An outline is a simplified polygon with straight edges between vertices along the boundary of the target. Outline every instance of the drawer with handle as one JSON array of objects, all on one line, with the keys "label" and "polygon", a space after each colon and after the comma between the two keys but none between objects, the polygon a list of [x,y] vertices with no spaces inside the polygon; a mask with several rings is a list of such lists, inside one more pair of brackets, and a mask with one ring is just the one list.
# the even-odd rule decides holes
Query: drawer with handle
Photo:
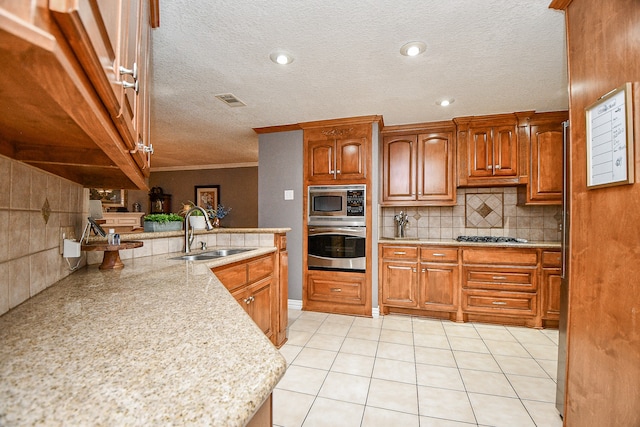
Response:
[{"label": "drawer with handle", "polygon": [[435,262],[458,263],[458,248],[428,247],[420,247],[420,260],[428,262]]},{"label": "drawer with handle", "polygon": [[557,251],[542,251],[542,263],[543,267],[560,267],[562,260],[561,256],[561,252]]},{"label": "drawer with handle", "polygon": [[537,309],[537,297],[535,293],[501,292],[494,292],[478,290],[463,290],[463,311],[471,313],[479,313],[499,315],[516,315],[535,316]]},{"label": "drawer with handle", "polygon": [[537,288],[537,269],[531,268],[514,268],[510,269],[506,268],[497,269],[488,267],[473,267],[463,266],[463,280],[462,284],[463,288],[486,289],[492,289],[496,290],[534,292]]},{"label": "drawer with handle", "polygon": [[418,256],[418,246],[383,246],[382,251],[382,257],[386,259],[410,259],[415,260]]}]

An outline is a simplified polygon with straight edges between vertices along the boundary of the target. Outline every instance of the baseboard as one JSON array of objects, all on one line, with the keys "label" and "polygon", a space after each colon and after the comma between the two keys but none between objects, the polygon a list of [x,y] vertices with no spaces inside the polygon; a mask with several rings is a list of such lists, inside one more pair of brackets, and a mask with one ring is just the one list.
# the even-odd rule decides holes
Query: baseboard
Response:
[{"label": "baseboard", "polygon": [[300,300],[295,300],[289,299],[288,302],[288,307],[289,309],[300,310],[302,309],[302,301]]},{"label": "baseboard", "polygon": [[[288,308],[290,309],[297,310],[301,310],[302,308],[302,301],[300,300],[295,300],[289,299],[288,302]],[[373,308],[372,309],[372,317],[377,319],[380,315],[379,307],[375,307]]]}]

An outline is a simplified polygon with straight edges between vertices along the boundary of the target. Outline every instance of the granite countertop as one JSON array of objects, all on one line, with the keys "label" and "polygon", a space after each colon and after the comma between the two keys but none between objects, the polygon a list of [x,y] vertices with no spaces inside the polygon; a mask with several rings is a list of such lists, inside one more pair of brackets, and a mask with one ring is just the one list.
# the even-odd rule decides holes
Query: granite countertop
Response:
[{"label": "granite countertop", "polygon": [[561,249],[561,242],[556,242],[531,241],[524,243],[494,243],[472,242],[465,242],[457,241],[454,239],[419,239],[414,237],[404,238],[387,238],[383,237],[379,239],[378,243],[389,244],[407,244],[430,245],[452,246],[461,247],[498,247],[521,248]]},{"label": "granite countertop", "polygon": [[0,425],[105,425],[179,425],[244,426],[269,395],[286,370],[285,360],[208,268],[275,251],[275,248],[263,248],[216,260],[194,262],[169,259],[181,255],[177,253],[125,260],[125,269],[101,271],[95,265],[78,271],[0,317]]},{"label": "granite countertop", "polygon": [[[195,230],[194,234],[198,235],[203,234],[218,234],[222,233],[235,234],[274,234],[285,233],[291,231],[291,228],[221,228],[223,227],[210,230],[200,229]],[[122,233],[123,238],[127,240],[143,240],[173,237],[184,237],[184,229],[176,231],[152,232],[130,232]],[[92,235],[87,239],[91,242],[104,240],[106,238]]]}]

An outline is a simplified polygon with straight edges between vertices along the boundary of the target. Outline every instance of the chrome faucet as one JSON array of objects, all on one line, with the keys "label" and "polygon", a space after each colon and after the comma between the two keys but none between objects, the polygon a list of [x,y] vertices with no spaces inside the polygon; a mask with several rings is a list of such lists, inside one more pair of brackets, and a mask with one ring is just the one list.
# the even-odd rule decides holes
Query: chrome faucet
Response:
[{"label": "chrome faucet", "polygon": [[[190,247],[193,241],[194,237],[194,231],[189,222],[189,218],[194,210],[200,210],[205,217],[206,227],[207,230],[212,230],[213,228],[209,220],[207,212],[203,208],[199,206],[195,206],[190,209],[185,216],[185,232],[184,237],[185,249],[185,253],[190,253]],[[191,233],[189,232],[191,227]]]}]

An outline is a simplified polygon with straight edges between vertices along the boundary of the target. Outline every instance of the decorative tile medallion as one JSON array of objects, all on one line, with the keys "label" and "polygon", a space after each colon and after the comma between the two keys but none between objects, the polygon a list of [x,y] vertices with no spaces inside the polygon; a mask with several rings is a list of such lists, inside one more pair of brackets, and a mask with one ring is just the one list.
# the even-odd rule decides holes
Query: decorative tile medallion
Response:
[{"label": "decorative tile medallion", "polygon": [[473,193],[471,194],[466,194],[466,203],[465,207],[466,221],[466,227],[471,228],[503,228],[504,212],[504,195],[501,193]]},{"label": "decorative tile medallion", "polygon": [[42,216],[44,220],[45,224],[47,224],[50,216],[51,212],[50,206],[47,198],[45,198],[45,201],[41,209]]}]

